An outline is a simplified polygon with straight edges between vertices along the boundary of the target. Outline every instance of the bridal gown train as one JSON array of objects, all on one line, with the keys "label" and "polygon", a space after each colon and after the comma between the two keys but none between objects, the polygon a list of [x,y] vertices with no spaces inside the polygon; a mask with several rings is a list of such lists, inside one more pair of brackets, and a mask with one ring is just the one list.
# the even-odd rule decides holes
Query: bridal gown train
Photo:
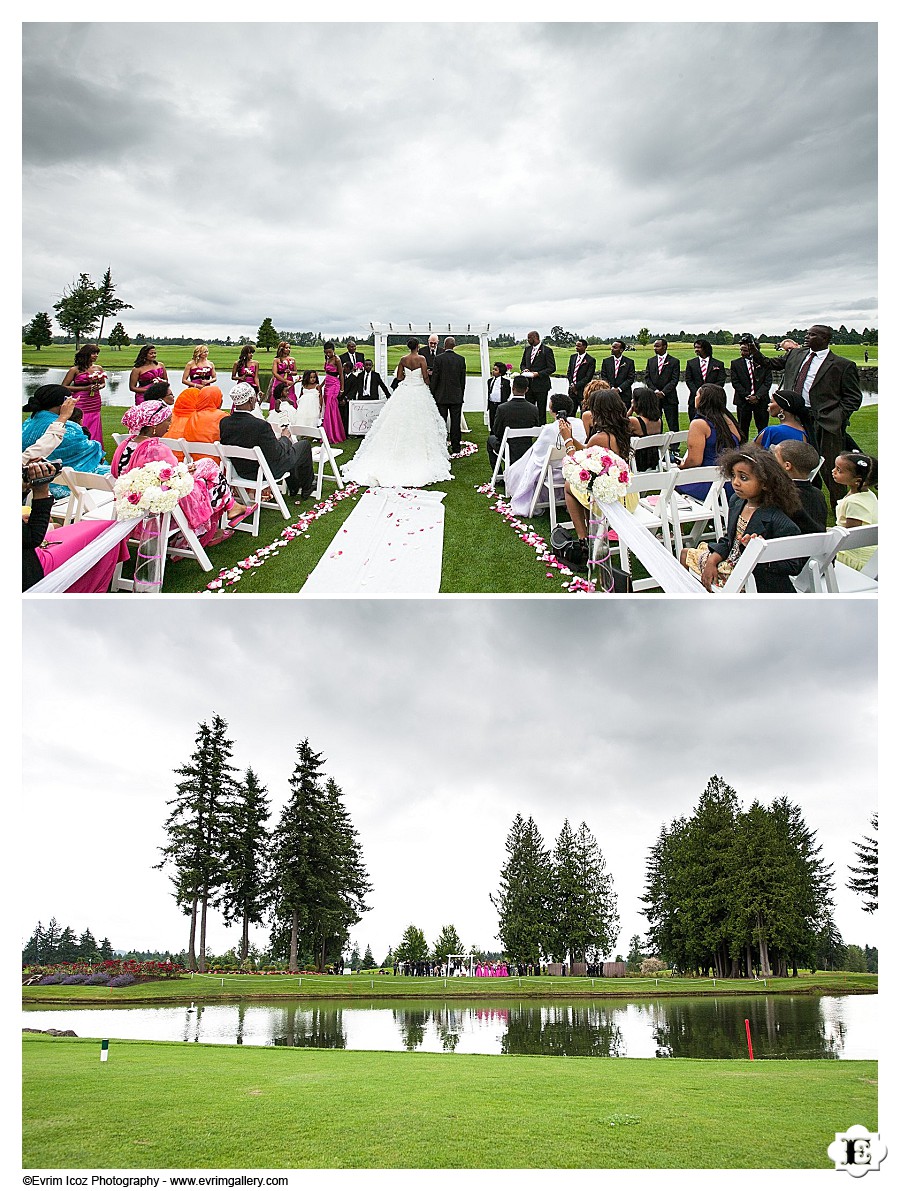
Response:
[{"label": "bridal gown train", "polygon": [[341,469],[346,478],[361,485],[395,487],[419,487],[451,479],[446,427],[420,371],[406,371],[405,378],[393,392],[351,461]]}]

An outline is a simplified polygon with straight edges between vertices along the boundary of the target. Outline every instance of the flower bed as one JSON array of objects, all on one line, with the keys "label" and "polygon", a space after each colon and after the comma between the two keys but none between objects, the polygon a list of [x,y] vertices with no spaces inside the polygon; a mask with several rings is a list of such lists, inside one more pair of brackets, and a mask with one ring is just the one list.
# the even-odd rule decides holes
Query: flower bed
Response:
[{"label": "flower bed", "polygon": [[68,985],[82,984],[87,985],[122,987],[122,983],[115,984],[111,983],[127,976],[126,984],[155,981],[183,976],[185,972],[181,964],[173,961],[144,961],[117,959],[92,964],[85,961],[79,961],[49,965],[33,965],[23,971],[23,979],[42,986],[63,984]]}]

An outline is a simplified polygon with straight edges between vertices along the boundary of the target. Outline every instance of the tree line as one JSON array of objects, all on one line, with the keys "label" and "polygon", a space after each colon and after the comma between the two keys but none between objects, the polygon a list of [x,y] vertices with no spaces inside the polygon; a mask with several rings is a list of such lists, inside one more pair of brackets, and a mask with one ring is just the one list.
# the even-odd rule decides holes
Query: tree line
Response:
[{"label": "tree line", "polygon": [[179,779],[165,824],[167,839],[157,868],[169,870],[177,905],[189,919],[187,968],[204,972],[207,967],[206,939],[209,908],[218,908],[227,924],[241,925],[240,963],[248,961],[250,925],[271,924],[270,954],[296,972],[301,966],[323,968],[341,956],[351,928],[369,907],[364,903],[370,887],[359,840],[337,783],[323,773],[324,760],[305,739],[296,747],[297,760],[288,783],[288,798],[274,826],[269,830],[270,799],[251,766],[240,775],[232,763],[233,747],[225,720],[218,715],[198,725],[192,757],[174,772]]},{"label": "tree line", "polygon": [[91,930],[87,928],[79,934],[70,926],[62,927],[53,916],[45,928],[39,920],[22,953],[22,963],[28,965],[36,964],[73,963],[78,961],[95,962],[114,959],[115,955],[109,939],[104,937],[99,943]]}]

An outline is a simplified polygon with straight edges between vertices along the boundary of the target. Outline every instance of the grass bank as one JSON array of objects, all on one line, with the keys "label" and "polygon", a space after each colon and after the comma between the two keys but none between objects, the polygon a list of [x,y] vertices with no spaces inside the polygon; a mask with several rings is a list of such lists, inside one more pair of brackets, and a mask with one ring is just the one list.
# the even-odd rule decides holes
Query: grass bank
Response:
[{"label": "grass bank", "polygon": [[350,1052],[113,1041],[108,1062],[100,1064],[98,1041],[26,1037],[23,1041],[23,1166],[27,1168],[167,1169],[216,1168],[828,1168],[827,1145],[853,1122],[877,1129],[877,1064],[871,1061],[641,1060]]},{"label": "grass bank", "polygon": [[370,973],[351,976],[227,975],[204,974],[113,989],[76,985],[30,986],[23,988],[23,1003],[54,1005],[100,1005],[182,1002],[188,1000],[216,1001],[242,999],[304,999],[367,1000],[378,998],[428,999],[469,998],[486,999],[605,998],[628,999],[690,996],[803,995],[836,995],[877,993],[878,975],[841,972],[802,972],[795,978],[756,980],[723,980],[662,977],[590,978],[585,977],[431,978],[383,976]]}]

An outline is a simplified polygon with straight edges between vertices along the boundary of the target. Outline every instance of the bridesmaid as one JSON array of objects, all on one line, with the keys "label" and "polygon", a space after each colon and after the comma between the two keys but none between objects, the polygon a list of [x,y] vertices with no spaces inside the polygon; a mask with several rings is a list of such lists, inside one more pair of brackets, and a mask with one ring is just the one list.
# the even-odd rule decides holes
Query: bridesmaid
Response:
[{"label": "bridesmaid", "polygon": [[238,383],[244,382],[250,384],[258,396],[260,387],[258,377],[259,365],[252,359],[255,352],[255,345],[249,344],[242,347],[240,354],[232,369],[231,378]]},{"label": "bridesmaid", "polygon": [[165,366],[158,362],[156,346],[151,343],[143,346],[140,350],[130,374],[129,388],[135,395],[135,405],[140,404],[145,398],[147,388],[152,384],[161,380],[169,381]]},{"label": "bridesmaid", "polygon": [[297,405],[297,398],[294,388],[297,378],[297,370],[295,360],[290,354],[290,344],[286,341],[282,341],[278,346],[272,372],[272,382],[269,392],[269,399],[270,411],[276,409],[279,401],[288,401],[295,409]]},{"label": "bridesmaid", "polygon": [[323,425],[330,443],[337,443],[345,441],[347,436],[338,405],[338,398],[344,393],[344,379],[342,363],[335,353],[335,344],[331,341],[324,343],[325,374],[323,394]]},{"label": "bridesmaid", "polygon": [[83,345],[74,357],[74,365],[67,373],[62,382],[76,400],[76,406],[82,410],[84,431],[94,440],[103,445],[100,392],[106,385],[106,374],[97,362],[100,352],[99,345],[88,343]]},{"label": "bridesmaid", "polygon": [[217,377],[215,366],[209,359],[209,347],[202,343],[194,348],[191,361],[185,366],[182,377],[182,384],[188,388],[195,390],[198,394],[203,390],[208,390],[209,395],[218,396],[220,403],[222,398],[222,390],[215,384]]}]

